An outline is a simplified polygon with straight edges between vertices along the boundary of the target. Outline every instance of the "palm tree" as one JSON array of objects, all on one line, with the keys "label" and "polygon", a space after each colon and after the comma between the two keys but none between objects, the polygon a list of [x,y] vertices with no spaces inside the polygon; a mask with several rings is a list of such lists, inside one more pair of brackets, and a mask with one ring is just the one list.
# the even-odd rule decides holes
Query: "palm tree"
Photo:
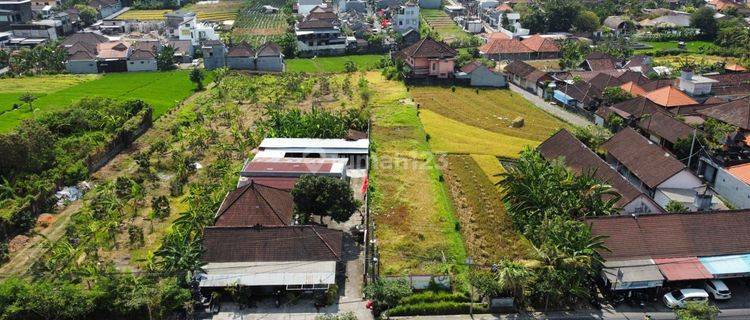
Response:
[{"label": "palm tree", "polygon": [[496,264],[498,281],[506,288],[511,291],[512,295],[518,302],[522,303],[524,298],[524,288],[527,284],[532,274],[530,270],[526,266],[519,262],[505,259]]}]

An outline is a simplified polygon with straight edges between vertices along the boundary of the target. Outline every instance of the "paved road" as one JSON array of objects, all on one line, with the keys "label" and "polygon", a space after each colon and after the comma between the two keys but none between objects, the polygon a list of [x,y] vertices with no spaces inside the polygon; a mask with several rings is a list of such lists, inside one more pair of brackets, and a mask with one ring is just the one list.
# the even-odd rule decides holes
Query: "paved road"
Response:
[{"label": "paved road", "polygon": [[[625,313],[615,312],[611,312],[605,310],[590,313],[582,312],[573,312],[569,313],[563,312],[557,312],[545,314],[522,314],[496,315],[484,314],[471,316],[467,315],[441,316],[391,317],[391,319],[412,319],[435,320],[519,320],[524,319],[565,320],[591,319],[612,320],[640,320],[644,319],[644,313],[640,312],[631,312]],[[720,320],[731,320],[750,319],[750,309],[731,309],[729,310],[722,310],[719,316]],[[673,312],[660,312],[656,313],[649,313],[654,320],[672,320],[676,318]]]},{"label": "paved road", "polygon": [[526,99],[541,109],[565,121],[577,126],[585,127],[593,124],[593,123],[578,115],[565,110],[559,107],[550,104],[538,96],[527,91],[509,82],[509,87],[511,91],[521,94]]}]

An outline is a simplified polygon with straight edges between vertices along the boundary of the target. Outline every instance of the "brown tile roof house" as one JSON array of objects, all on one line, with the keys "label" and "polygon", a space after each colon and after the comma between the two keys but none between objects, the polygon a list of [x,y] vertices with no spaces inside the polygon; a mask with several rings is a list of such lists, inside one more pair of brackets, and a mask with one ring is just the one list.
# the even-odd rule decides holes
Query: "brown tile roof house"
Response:
[{"label": "brown tile roof house", "polygon": [[132,51],[128,58],[130,60],[154,60],[156,57],[152,51],[140,49],[137,49]]},{"label": "brown tile roof house", "polygon": [[504,71],[507,73],[517,75],[523,77],[525,77],[538,70],[534,67],[522,61],[518,60],[515,60],[505,66]]},{"label": "brown tile roof house", "polygon": [[599,52],[593,52],[586,55],[584,62],[580,65],[585,69],[591,71],[595,71],[612,70],[616,69],[616,61],[614,58],[607,54]]},{"label": "brown tile roof house", "polygon": [[100,43],[97,46],[98,57],[105,60],[110,59],[120,59],[124,60],[127,58],[130,51],[130,44],[120,41],[114,41],[110,42]]},{"label": "brown tile roof house", "polygon": [[556,43],[551,39],[543,37],[537,34],[529,37],[523,40],[505,38],[501,36],[490,36],[487,43],[483,45],[479,48],[480,53],[493,59],[498,60],[524,60],[548,58],[555,58],[560,50]]},{"label": "brown tile roof house", "polygon": [[301,30],[324,29],[329,29],[334,27],[334,25],[331,21],[325,20],[305,20],[297,24],[297,28]]},{"label": "brown tile roof house", "polygon": [[228,50],[227,57],[254,57],[255,53],[250,45],[244,42],[242,42],[236,46],[230,47]]},{"label": "brown tile roof house", "polygon": [[609,108],[611,112],[614,112],[626,120],[631,116],[636,119],[640,119],[637,124],[639,128],[649,133],[654,134],[667,141],[673,144],[679,139],[684,139],[692,136],[693,128],[687,124],[674,117],[674,115],[663,110],[660,106],[645,98],[641,97],[637,97],[614,105]]},{"label": "brown tile roof house", "polygon": [[659,79],[655,80],[650,80],[639,84],[642,88],[648,92],[650,92],[664,87],[673,85],[675,81],[671,79]]},{"label": "brown tile roof house", "polygon": [[401,53],[407,57],[416,58],[451,58],[456,56],[458,52],[443,42],[439,42],[427,37],[402,50]]},{"label": "brown tile roof house", "polygon": [[303,261],[340,261],[342,253],[342,232],[319,226],[305,225],[297,226],[263,227],[205,227],[203,237],[203,247],[205,251],[203,255],[203,261],[209,263],[236,262]]},{"label": "brown tile roof house", "polygon": [[613,159],[623,166],[642,182],[649,188],[654,189],[668,179],[685,169],[685,165],[674,157],[671,153],[660,147],[644,137],[631,128],[627,127],[616,134],[602,145],[602,149],[606,150],[609,163]]},{"label": "brown tile roof house", "polygon": [[609,260],[618,260],[713,256],[750,253],[750,211],[745,210],[737,211],[722,211],[686,213],[650,214],[640,215],[636,217],[626,216],[592,217],[584,221],[591,226],[594,235],[604,236],[604,245],[610,250],[600,252],[603,258]]},{"label": "brown tile roof house", "polygon": [[[61,42],[60,47],[65,48],[71,55],[77,51],[82,47],[87,51],[95,55],[97,52],[97,44],[108,42],[110,38],[91,32],[83,32],[79,33],[75,33],[68,36]],[[74,47],[75,45],[77,49],[71,50],[70,48]]]},{"label": "brown tile roof house", "polygon": [[737,95],[750,93],[750,72],[743,72],[739,73],[728,73],[716,75],[708,75],[705,77],[716,80],[720,82],[712,84],[712,92],[716,95]]},{"label": "brown tile roof house", "polygon": [[260,184],[256,179],[255,181],[229,192],[225,198],[216,214],[215,226],[254,226],[258,225],[267,226],[286,226],[292,223],[293,201],[290,191]]},{"label": "brown tile roof house", "polygon": [[744,130],[750,130],[750,97],[745,97],[740,99],[735,100],[722,104],[698,111],[698,113],[704,116],[715,119],[740,128]]},{"label": "brown tile roof house", "polygon": [[620,207],[624,207],[636,200],[641,199],[650,203],[659,213],[662,210],[647,196],[632,185],[622,176],[613,169],[590,149],[565,129],[561,129],[555,134],[540,144],[537,149],[546,160],[550,161],[561,158],[564,164],[576,174],[593,174],[593,176],[603,182],[611,185],[621,197],[615,204]]}]

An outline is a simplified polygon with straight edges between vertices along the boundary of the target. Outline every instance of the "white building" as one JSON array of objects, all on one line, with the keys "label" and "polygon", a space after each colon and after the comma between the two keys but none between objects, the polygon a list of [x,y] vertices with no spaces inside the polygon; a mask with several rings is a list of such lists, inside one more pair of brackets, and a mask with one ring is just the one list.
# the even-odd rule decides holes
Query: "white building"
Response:
[{"label": "white building", "polygon": [[711,93],[712,89],[712,84],[719,81],[712,79],[699,75],[694,75],[692,70],[682,70],[679,80],[679,89],[684,92],[692,96],[696,96],[707,95]]},{"label": "white building", "polygon": [[220,36],[214,29],[214,24],[203,22],[199,22],[195,14],[190,15],[185,15],[183,22],[179,24],[177,31],[178,40],[190,40],[194,46],[199,45],[202,41],[211,40],[220,40]]},{"label": "white building", "polygon": [[398,8],[395,14],[393,21],[393,27],[395,31],[403,33],[410,29],[419,30],[420,16],[419,6],[412,1],[408,1],[403,5]]},{"label": "white building", "polygon": [[258,148],[259,151],[255,157],[264,158],[347,158],[347,169],[366,169],[368,166],[369,144],[369,139],[350,140],[342,139],[323,139],[301,138],[267,138],[263,140]]}]

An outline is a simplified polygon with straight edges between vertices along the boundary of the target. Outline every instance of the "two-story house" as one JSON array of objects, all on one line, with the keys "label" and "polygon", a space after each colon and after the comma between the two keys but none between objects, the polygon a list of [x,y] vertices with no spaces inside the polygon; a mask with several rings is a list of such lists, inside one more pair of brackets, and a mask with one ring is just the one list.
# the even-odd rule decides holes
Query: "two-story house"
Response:
[{"label": "two-story house", "polygon": [[399,52],[398,57],[404,61],[411,69],[411,76],[416,77],[430,77],[447,78],[452,76],[455,68],[455,62],[458,52],[443,42],[439,42],[427,37],[415,43]]},{"label": "two-story house", "polygon": [[403,33],[411,29],[415,30],[419,30],[420,16],[419,6],[411,1],[407,1],[404,5],[399,7],[396,11],[393,20],[393,26],[394,30],[400,33]]},{"label": "two-story house", "polygon": [[0,32],[10,30],[11,24],[24,24],[32,20],[34,15],[31,8],[31,0],[0,0]]}]

